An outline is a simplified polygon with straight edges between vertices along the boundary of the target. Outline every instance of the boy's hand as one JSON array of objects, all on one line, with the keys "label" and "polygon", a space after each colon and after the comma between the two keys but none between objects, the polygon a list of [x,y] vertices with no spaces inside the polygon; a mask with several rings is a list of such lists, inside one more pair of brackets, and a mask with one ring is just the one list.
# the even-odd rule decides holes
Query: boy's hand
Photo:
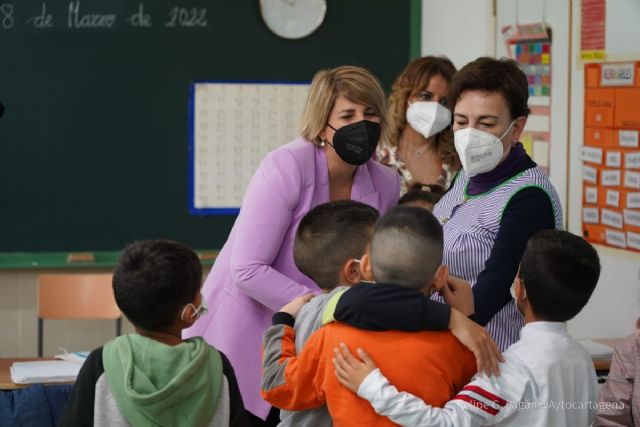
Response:
[{"label": "boy's hand", "polygon": [[295,298],[290,302],[284,306],[278,311],[285,312],[289,314],[295,318],[303,306],[314,297],[314,294],[305,294],[307,295],[300,296]]},{"label": "boy's hand", "polygon": [[452,307],[450,318],[449,328],[454,336],[475,355],[478,372],[483,372],[490,376],[493,374],[499,375],[499,363],[504,361],[502,354],[489,333],[482,327]]},{"label": "boy's hand", "polygon": [[449,276],[446,283],[439,291],[447,304],[461,312],[468,317],[475,312],[473,293],[470,284],[464,280],[453,276]]},{"label": "boy's hand", "polygon": [[361,384],[370,373],[378,367],[375,364],[368,354],[363,349],[359,348],[357,350],[358,355],[362,361],[355,358],[350,352],[347,346],[341,342],[340,349],[334,348],[334,354],[333,363],[336,370],[336,375],[340,383],[355,393],[357,393]]}]

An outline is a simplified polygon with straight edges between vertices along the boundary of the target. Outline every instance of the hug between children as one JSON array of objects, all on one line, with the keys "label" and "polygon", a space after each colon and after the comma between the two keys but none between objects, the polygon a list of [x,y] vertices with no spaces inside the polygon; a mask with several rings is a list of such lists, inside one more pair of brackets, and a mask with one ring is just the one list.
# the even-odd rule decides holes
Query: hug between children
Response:
[{"label": "hug between children", "polygon": [[[281,426],[346,426],[350,425],[461,426],[500,425],[555,426],[590,425],[596,409],[596,381],[592,361],[584,349],[567,334],[566,321],[575,316],[587,302],[596,285],[600,270],[597,253],[585,240],[559,229],[540,232],[529,240],[512,288],[514,298],[525,323],[520,339],[501,355],[498,350],[480,352],[477,337],[487,332],[467,317],[474,313],[471,289],[447,282],[448,268],[442,264],[443,236],[442,226],[428,210],[410,205],[397,205],[380,218],[376,209],[356,201],[338,201],[319,205],[304,216],[296,232],[293,255],[297,266],[323,289],[322,294],[298,297],[273,315],[273,325],[264,333],[262,388],[263,399],[281,410]],[[200,292],[203,271],[194,252],[179,243],[161,240],[136,242],[125,249],[113,279],[117,304],[136,327],[136,333],[120,337],[92,352],[81,371],[72,396],[59,425],[249,425],[232,367],[225,355],[199,338],[181,339],[181,332],[207,310]],[[429,311],[433,305],[426,297],[438,291],[450,305],[443,311]],[[364,289],[371,298],[360,298]]]},{"label": "hug between children", "polygon": [[[301,223],[294,247],[294,256],[302,271],[319,280],[325,292],[307,302],[311,296],[297,298],[273,316],[273,325],[264,334],[262,395],[270,403],[289,412],[283,412],[282,425],[331,425],[330,418],[335,425],[475,426],[489,425],[566,426],[590,425],[596,410],[596,376],[591,359],[582,346],[567,334],[566,321],[574,317],[587,303],[599,279],[600,267],[596,250],[580,237],[558,230],[541,231],[529,240],[512,288],[513,296],[525,323],[520,339],[506,351],[497,375],[478,372],[472,353],[446,331],[420,331],[427,296],[437,290],[447,299],[453,291],[471,299],[472,293],[449,289],[446,279],[447,269],[442,264],[442,228],[433,215],[421,208],[404,206],[394,208],[376,222],[363,222],[364,215],[355,215],[358,203],[340,202],[319,206],[310,212]],[[351,291],[363,287],[394,287],[407,308],[402,313],[384,313],[384,304],[377,303],[379,320],[369,319],[372,310],[358,310],[369,303],[365,300],[353,301],[342,321],[334,322],[336,308]],[[367,327],[384,323],[387,314],[391,316],[387,331]],[[329,240],[333,249],[327,257],[326,249]],[[361,240],[352,235],[358,228],[361,233]],[[362,241],[372,235],[370,246]],[[359,279],[362,283],[348,290]]]}]

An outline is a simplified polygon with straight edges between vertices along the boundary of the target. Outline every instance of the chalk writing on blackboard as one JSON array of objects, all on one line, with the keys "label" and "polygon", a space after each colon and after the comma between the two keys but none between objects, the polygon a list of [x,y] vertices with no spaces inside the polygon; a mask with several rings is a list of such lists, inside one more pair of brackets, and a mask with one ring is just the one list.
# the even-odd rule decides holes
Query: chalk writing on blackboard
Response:
[{"label": "chalk writing on blackboard", "polygon": [[14,9],[12,4],[4,4],[0,5],[0,12],[2,15],[2,19],[1,24],[3,29],[9,29],[13,27],[14,23]]},{"label": "chalk writing on blackboard", "polygon": [[26,24],[32,24],[36,28],[53,28],[53,18],[52,14],[47,12],[47,4],[43,3],[40,13],[26,20]]},{"label": "chalk writing on blackboard", "polygon": [[[110,29],[116,27],[120,23],[126,26],[145,28],[151,28],[157,20],[165,28],[205,28],[208,24],[206,7],[186,7],[178,6],[170,7],[164,11],[156,11],[155,16],[146,10],[143,2],[132,6],[125,16],[119,16],[115,13],[108,10],[90,10],[84,6],[80,0],[72,0],[65,6],[64,15],[64,22],[60,19],[56,22],[55,17],[61,18],[46,2],[42,2],[37,10],[30,10],[29,6],[18,5],[25,8],[18,14],[14,3],[6,2],[0,4],[0,29],[5,30],[16,29],[22,22],[27,27],[37,29],[50,29],[56,27],[71,29]],[[23,22],[16,17],[24,15],[28,18]]]},{"label": "chalk writing on blackboard", "polygon": [[81,13],[81,6],[80,1],[73,1],[69,3],[68,14],[68,28],[111,28],[115,24],[116,18],[116,14],[86,13]]},{"label": "chalk writing on blackboard", "polygon": [[150,14],[144,12],[144,5],[139,3],[137,12],[133,14],[126,19],[126,22],[135,27],[152,27],[152,18]]}]

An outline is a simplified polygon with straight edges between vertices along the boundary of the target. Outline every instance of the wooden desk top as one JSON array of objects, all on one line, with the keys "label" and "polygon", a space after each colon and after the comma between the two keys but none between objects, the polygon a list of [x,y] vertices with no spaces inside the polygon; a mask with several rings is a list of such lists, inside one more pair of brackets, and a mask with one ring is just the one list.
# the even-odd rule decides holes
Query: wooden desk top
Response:
[{"label": "wooden desk top", "polygon": [[[596,371],[609,371],[611,362],[611,358],[609,357],[607,358],[594,358],[593,361]],[[593,341],[609,346],[613,348],[621,341],[625,338],[613,338],[611,339],[593,339]]]},{"label": "wooden desk top", "polygon": [[[50,357],[48,358],[14,358],[0,359],[0,390],[13,390],[23,388],[32,384],[16,384],[12,382],[11,378],[10,369],[11,365],[15,362],[49,361],[54,360],[54,359]],[[57,384],[66,384],[64,383],[54,383]]]},{"label": "wooden desk top", "polygon": [[[9,358],[7,359],[0,359],[0,390],[13,390],[22,388],[27,386],[27,384],[24,385],[20,384],[16,384],[11,381],[10,366],[15,362],[23,362],[47,360],[53,360],[53,358]],[[611,360],[610,358],[605,358],[603,359],[593,359],[594,366],[597,371],[609,371]],[[615,338],[613,339],[592,339],[596,342],[613,347],[624,338]]]}]

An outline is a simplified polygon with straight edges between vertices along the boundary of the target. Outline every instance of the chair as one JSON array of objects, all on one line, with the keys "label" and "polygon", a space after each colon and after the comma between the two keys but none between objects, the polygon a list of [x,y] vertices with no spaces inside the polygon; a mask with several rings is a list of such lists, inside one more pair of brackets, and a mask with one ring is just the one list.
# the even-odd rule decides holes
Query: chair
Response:
[{"label": "chair", "polygon": [[115,301],[112,288],[112,274],[42,274],[37,277],[38,287],[37,296],[38,334],[38,358],[43,356],[43,319],[112,319],[116,321],[116,336],[121,335],[121,325],[122,315]]}]

